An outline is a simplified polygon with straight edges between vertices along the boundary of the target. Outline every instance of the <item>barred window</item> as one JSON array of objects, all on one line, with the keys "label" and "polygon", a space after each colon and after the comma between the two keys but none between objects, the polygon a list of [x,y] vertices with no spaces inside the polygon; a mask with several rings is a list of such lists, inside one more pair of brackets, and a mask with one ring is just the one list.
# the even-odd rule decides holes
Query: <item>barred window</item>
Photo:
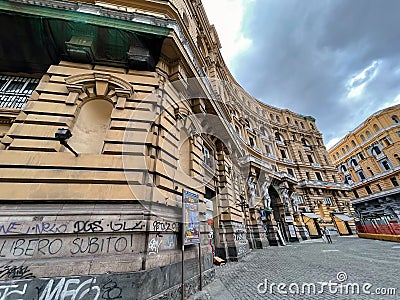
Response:
[{"label": "barred window", "polygon": [[323,199],[325,200],[324,201],[326,205],[332,206],[332,200],[328,197]]},{"label": "barred window", "polygon": [[25,77],[11,76],[0,76],[0,107],[5,108],[13,108],[22,109],[25,105],[28,99],[38,84],[39,79]]}]

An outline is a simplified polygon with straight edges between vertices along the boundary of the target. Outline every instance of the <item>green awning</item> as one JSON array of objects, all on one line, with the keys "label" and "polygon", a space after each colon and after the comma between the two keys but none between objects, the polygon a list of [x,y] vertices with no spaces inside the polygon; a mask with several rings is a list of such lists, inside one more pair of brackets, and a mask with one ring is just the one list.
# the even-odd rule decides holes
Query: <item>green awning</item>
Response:
[{"label": "green awning", "polygon": [[23,4],[1,0],[0,1],[0,11],[6,12],[12,14],[23,14],[31,16],[35,16],[41,18],[46,18],[57,19],[76,22],[77,23],[89,24],[120,29],[134,32],[138,32],[157,35],[165,37],[169,34],[170,29],[166,27],[158,26],[136,22],[135,21],[123,20],[97,15],[75,11],[32,5]]}]

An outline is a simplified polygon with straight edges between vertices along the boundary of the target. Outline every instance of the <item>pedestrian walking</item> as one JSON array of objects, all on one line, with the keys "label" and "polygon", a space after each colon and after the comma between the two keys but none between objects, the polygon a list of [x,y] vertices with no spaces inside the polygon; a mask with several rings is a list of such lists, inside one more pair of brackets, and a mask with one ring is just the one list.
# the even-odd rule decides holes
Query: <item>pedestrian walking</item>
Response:
[{"label": "pedestrian walking", "polygon": [[323,233],[325,236],[328,243],[332,243],[332,241],[329,229],[327,227],[323,227]]}]

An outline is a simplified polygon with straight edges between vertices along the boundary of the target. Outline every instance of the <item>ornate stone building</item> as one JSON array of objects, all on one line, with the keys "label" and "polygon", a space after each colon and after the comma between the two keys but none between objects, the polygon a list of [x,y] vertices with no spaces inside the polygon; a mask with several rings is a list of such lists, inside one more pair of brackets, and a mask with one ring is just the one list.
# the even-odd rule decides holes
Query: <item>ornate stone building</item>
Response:
[{"label": "ornate stone building", "polygon": [[59,299],[62,294],[84,300],[102,298],[142,299],[153,297],[180,298],[182,247],[182,195],[184,190],[199,196],[201,252],[196,245],[185,246],[185,294],[191,294],[199,288],[199,255],[203,274],[202,284],[213,279],[213,252],[224,259],[237,260],[247,254],[250,248],[261,248],[321,236],[321,224],[345,234],[352,233],[350,218],[352,212],[349,202],[348,185],[341,183],[325,149],[321,135],[312,117],[269,106],[255,99],[238,86],[222,59],[218,34],[209,22],[200,0],[150,1],[103,1],[14,0],[0,2],[1,23],[0,94],[0,202],[0,280],[5,281],[0,291],[8,300],[22,296],[37,299]]},{"label": "ornate stone building", "polygon": [[375,113],[347,135],[333,147],[329,151],[330,156],[338,170],[343,181],[352,187],[352,204],[360,221],[359,230],[378,234],[379,228],[383,233],[394,234],[393,230],[387,226],[392,221],[399,221],[400,207],[400,190],[399,186],[400,178],[400,159],[399,155],[400,135],[400,106],[396,105],[379,111]]}]

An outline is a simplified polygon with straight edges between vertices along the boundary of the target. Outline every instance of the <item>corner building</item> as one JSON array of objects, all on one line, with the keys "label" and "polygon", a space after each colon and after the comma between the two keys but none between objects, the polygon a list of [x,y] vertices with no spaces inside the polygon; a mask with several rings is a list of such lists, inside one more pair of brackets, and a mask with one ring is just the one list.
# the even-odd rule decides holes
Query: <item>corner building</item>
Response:
[{"label": "corner building", "polygon": [[352,192],[351,202],[357,217],[357,228],[359,232],[378,234],[400,235],[399,221],[400,209],[400,160],[399,156],[400,136],[400,106],[396,105],[376,112],[372,115],[329,150],[330,156],[338,170],[343,181],[351,186]]},{"label": "corner building", "polygon": [[[123,299],[180,298],[182,193],[186,191],[199,195],[200,225],[200,253],[197,245],[185,246],[185,294],[190,295],[199,289],[199,253],[203,273],[202,285],[209,283],[214,277],[213,254],[228,260],[239,260],[252,248],[260,248],[321,237],[321,225],[344,235],[354,232],[347,184],[339,183],[336,169],[332,166],[314,119],[267,105],[255,99],[238,86],[222,59],[218,35],[208,20],[201,1],[100,1],[15,0],[0,2],[1,23],[0,96],[0,165],[2,169],[0,180],[0,249],[2,292],[8,298],[57,299],[67,294],[79,299],[96,299],[102,295],[112,295]],[[78,153],[77,157],[54,137],[59,128],[71,130],[72,136],[66,144]]]}]

